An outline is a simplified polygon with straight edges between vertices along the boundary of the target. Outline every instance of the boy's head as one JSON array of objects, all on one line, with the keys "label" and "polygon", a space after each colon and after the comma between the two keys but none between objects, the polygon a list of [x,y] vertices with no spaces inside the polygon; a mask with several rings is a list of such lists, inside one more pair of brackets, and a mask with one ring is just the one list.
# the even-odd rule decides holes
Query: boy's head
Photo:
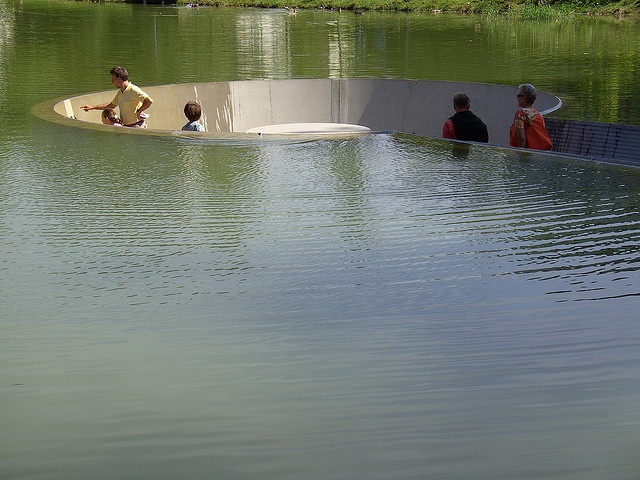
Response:
[{"label": "boy's head", "polygon": [[185,105],[184,109],[184,113],[187,118],[191,121],[196,121],[200,119],[202,112],[201,106],[197,102],[191,101]]}]

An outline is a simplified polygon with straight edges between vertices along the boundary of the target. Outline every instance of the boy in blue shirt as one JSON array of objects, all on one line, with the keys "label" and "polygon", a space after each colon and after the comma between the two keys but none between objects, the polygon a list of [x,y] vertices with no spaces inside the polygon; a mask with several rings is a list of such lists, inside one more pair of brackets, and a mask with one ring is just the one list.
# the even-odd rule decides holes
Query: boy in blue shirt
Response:
[{"label": "boy in blue shirt", "polygon": [[204,132],[205,130],[204,126],[198,121],[200,119],[202,112],[201,106],[196,102],[188,101],[184,108],[184,113],[187,118],[190,121],[182,127],[182,130],[189,131],[193,131]]}]

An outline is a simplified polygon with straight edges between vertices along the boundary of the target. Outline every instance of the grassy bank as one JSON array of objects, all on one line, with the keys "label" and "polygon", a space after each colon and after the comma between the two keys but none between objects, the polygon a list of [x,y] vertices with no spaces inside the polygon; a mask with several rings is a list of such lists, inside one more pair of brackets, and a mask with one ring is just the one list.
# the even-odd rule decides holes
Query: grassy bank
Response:
[{"label": "grassy bank", "polygon": [[436,13],[445,12],[516,16],[531,19],[557,18],[576,15],[603,15],[621,17],[640,17],[640,0],[621,0],[613,2],[603,2],[548,0],[404,0],[177,0],[178,4],[190,4],[197,3],[203,5],[244,7],[316,9],[320,8],[352,10],[356,12],[371,10],[378,11],[434,12]]}]

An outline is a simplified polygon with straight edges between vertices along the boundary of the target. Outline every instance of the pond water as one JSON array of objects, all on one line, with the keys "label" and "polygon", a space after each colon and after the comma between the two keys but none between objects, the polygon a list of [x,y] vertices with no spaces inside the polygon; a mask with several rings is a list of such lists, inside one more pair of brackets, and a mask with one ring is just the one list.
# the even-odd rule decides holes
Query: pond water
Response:
[{"label": "pond water", "polygon": [[640,288],[640,171],[545,155],[526,155],[491,147],[456,148],[442,140],[395,134],[312,140],[202,140],[68,128],[31,116],[30,107],[46,99],[110,89],[109,67],[125,64],[137,85],[267,78],[338,77],[429,78],[517,84],[527,80],[564,99],[567,118],[637,123],[640,25],[626,21],[592,20],[530,23],[476,17],[305,11],[289,17],[284,10],[177,8],[31,0],[0,2],[0,272],[0,478],[13,479],[254,479],[618,479],[637,479],[640,474],[640,327],[638,319]]}]

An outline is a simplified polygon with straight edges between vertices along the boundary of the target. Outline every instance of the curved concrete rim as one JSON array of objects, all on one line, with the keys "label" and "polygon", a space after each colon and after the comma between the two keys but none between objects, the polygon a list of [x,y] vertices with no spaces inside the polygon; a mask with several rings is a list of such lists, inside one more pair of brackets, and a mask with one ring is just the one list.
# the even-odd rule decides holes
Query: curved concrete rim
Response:
[{"label": "curved concrete rim", "polygon": [[[255,135],[255,133],[297,135],[336,134],[392,131],[441,138],[443,122],[453,114],[452,97],[456,92],[467,92],[471,99],[471,110],[482,118],[489,128],[489,144],[508,147],[510,126],[517,107],[516,94],[517,86],[454,81],[355,78],[343,79],[314,79],[258,80],[173,84],[153,86],[141,86],[155,101],[147,111],[150,115],[147,129],[131,128],[118,128],[102,125],[99,110],[84,112],[80,107],[84,104],[110,103],[116,93],[114,89],[43,102],[33,107],[33,113],[43,119],[71,126],[133,134],[179,135],[224,138]],[[203,112],[201,122],[205,127],[205,132],[179,132],[187,121],[182,112],[187,101],[196,101],[201,104]],[[562,106],[562,100],[551,94],[539,91],[534,107],[544,115],[557,110]]]}]

